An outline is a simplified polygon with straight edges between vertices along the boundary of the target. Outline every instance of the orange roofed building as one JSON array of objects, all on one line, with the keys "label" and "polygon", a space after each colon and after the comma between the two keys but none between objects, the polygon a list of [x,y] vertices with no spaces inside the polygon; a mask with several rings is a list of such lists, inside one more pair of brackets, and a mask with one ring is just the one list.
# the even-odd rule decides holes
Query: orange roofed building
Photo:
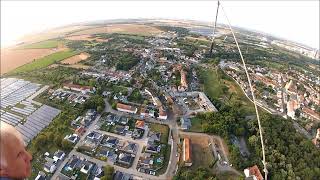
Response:
[{"label": "orange roofed building", "polygon": [[244,173],[246,177],[245,179],[247,179],[262,180],[264,179],[257,165],[255,165],[246,169],[244,169]]},{"label": "orange roofed building", "polygon": [[183,161],[185,162],[185,166],[191,166],[192,164],[191,153],[192,155],[191,146],[191,140],[188,138],[184,138],[183,147]]},{"label": "orange roofed building", "polygon": [[120,111],[129,113],[133,113],[133,114],[137,113],[137,108],[132,106],[120,103],[117,103],[117,110]]},{"label": "orange roofed building", "polygon": [[136,129],[137,128],[144,129],[145,127],[145,122],[141,120],[137,120],[135,124]]}]

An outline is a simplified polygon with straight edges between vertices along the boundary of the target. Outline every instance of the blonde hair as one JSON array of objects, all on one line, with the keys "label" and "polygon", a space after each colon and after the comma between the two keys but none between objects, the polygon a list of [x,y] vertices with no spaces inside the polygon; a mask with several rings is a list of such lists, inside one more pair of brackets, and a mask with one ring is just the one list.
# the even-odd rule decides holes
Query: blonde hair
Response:
[{"label": "blonde hair", "polygon": [[7,141],[8,137],[13,135],[14,136],[18,138],[21,142],[21,143],[25,144],[24,143],[22,139],[21,134],[12,126],[4,122],[0,121],[0,167],[6,167],[7,165],[6,157],[5,155],[7,150],[6,145],[7,147]]}]

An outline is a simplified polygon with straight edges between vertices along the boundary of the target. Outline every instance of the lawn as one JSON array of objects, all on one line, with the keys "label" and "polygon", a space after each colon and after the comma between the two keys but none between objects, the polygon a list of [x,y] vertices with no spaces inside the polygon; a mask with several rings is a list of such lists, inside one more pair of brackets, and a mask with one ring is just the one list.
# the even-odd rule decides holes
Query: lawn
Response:
[{"label": "lawn", "polygon": [[31,44],[25,45],[21,47],[18,48],[20,49],[44,49],[53,48],[57,48],[59,44],[63,43],[62,41],[58,40],[45,40],[47,41],[43,41]]},{"label": "lawn", "polygon": [[202,127],[202,122],[203,120],[199,118],[195,117],[194,117],[189,120],[191,120],[192,128],[191,126],[190,131],[195,132],[203,132]]},{"label": "lawn", "polygon": [[62,51],[54,53],[39,59],[35,60],[32,62],[19,67],[11,72],[12,73],[17,73],[33,71],[39,69],[44,68],[54,63],[70,57],[75,55],[79,53],[80,52],[73,51],[67,50],[69,51]]},{"label": "lawn", "polygon": [[169,129],[170,128],[166,125],[159,124],[155,123],[151,123],[149,129],[150,127],[151,131],[156,132],[160,132],[161,134],[161,138],[160,142],[166,144],[168,143]]},{"label": "lawn", "polygon": [[217,72],[213,70],[207,70],[203,71],[199,71],[200,75],[200,78],[203,82],[204,90],[207,96],[214,98],[219,98],[223,93],[219,80],[219,78]]}]

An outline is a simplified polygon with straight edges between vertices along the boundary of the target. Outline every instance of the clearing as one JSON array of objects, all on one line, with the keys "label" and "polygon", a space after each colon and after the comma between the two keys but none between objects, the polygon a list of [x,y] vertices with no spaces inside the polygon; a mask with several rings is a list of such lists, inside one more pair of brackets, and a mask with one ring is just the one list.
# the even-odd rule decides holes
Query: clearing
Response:
[{"label": "clearing", "polygon": [[84,60],[86,60],[89,56],[90,58],[90,54],[86,53],[80,53],[80,54],[73,56],[63,60],[63,61],[60,62],[63,64],[67,64],[71,65],[76,64],[81,61]]},{"label": "clearing", "polygon": [[54,53],[39,59],[35,60],[30,63],[24,65],[12,71],[12,73],[16,73],[27,72],[47,67],[52,64],[58,61],[60,61],[69,57],[73,56],[79,52],[73,51],[68,50],[66,51],[62,51]]},{"label": "clearing", "polygon": [[191,155],[192,163],[193,163],[191,167],[194,170],[200,167],[205,167],[209,169],[212,169],[208,167],[214,160],[214,158],[212,150],[209,146],[210,141],[208,137],[203,136],[199,135],[189,135],[185,134],[181,136],[184,138],[186,138],[184,137],[190,138],[191,142],[192,152],[192,157]]},{"label": "clearing", "polygon": [[80,35],[91,34],[110,33],[119,33],[130,34],[145,35],[147,36],[152,35],[156,35],[161,33],[162,31],[154,27],[145,25],[133,24],[114,24],[110,25],[101,27],[93,28],[76,32],[70,35]]}]

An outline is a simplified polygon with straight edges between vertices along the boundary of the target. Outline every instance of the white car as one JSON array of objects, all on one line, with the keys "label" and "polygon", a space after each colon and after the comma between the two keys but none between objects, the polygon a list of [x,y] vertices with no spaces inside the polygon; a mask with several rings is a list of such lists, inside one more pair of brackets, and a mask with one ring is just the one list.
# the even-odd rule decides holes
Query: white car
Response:
[{"label": "white car", "polygon": [[156,173],[154,172],[156,171],[149,171],[150,176],[151,175],[154,175],[154,177]]}]

